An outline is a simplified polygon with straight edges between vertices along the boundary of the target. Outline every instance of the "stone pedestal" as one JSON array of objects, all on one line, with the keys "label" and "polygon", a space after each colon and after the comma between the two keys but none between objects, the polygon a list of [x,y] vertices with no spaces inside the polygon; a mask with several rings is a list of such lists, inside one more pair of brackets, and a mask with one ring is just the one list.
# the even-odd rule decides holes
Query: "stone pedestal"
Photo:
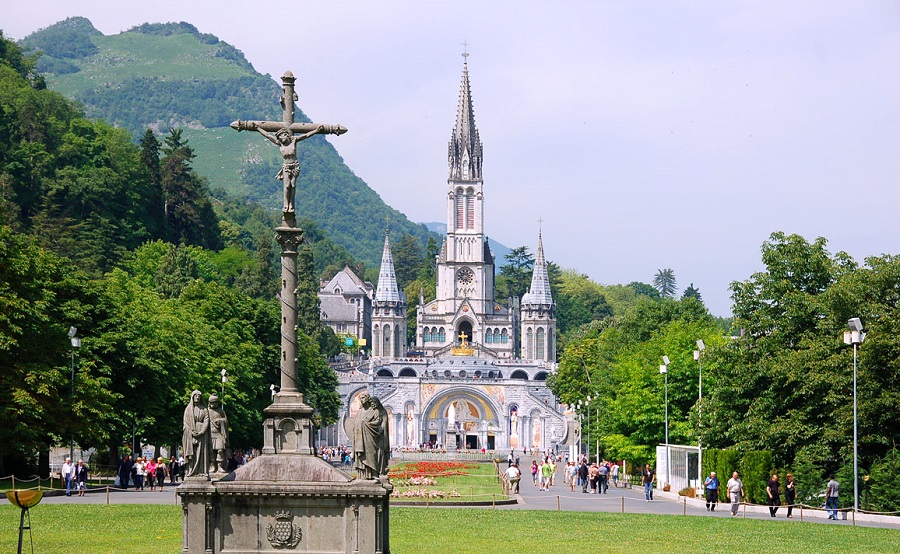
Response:
[{"label": "stone pedestal", "polygon": [[265,412],[263,454],[221,479],[189,478],[178,489],[183,509],[183,554],[244,554],[270,552],[282,552],[364,554],[389,554],[389,497],[393,487],[387,480],[358,480],[314,455],[312,415],[313,409],[304,403],[302,394],[294,392],[279,392]]},{"label": "stone pedestal", "polygon": [[373,480],[356,480],[315,456],[289,454],[274,454],[260,456],[219,481],[189,480],[179,487],[183,508],[183,554],[286,552],[321,553],[389,553],[389,497],[392,486]]}]

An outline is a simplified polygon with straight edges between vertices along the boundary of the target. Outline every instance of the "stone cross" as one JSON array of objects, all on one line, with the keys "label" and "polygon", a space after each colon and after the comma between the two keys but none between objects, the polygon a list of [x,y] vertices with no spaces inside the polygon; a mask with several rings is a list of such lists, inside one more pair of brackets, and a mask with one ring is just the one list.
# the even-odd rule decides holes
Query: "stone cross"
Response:
[{"label": "stone cross", "polygon": [[257,131],[280,149],[283,160],[283,165],[276,178],[284,181],[284,197],[283,220],[286,227],[296,227],[294,199],[297,178],[300,170],[296,154],[296,144],[316,134],[331,134],[340,135],[348,131],[344,126],[312,123],[294,123],[294,102],[298,99],[294,86],[296,78],[290,71],[286,71],[282,77],[283,92],[280,101],[283,112],[282,122],[266,121],[255,121],[237,120],[229,126],[238,131]]}]

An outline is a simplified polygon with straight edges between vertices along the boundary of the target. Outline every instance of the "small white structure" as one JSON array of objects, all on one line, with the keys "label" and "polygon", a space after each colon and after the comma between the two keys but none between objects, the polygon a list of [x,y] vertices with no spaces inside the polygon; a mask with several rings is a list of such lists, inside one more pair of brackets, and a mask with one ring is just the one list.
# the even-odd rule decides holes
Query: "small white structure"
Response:
[{"label": "small white structure", "polygon": [[668,444],[668,464],[666,453],[667,449],[665,444],[659,444],[656,449],[656,473],[659,487],[661,491],[667,483],[671,485],[670,492],[678,492],[686,488],[701,488],[702,484],[699,473],[699,446],[676,445]]}]

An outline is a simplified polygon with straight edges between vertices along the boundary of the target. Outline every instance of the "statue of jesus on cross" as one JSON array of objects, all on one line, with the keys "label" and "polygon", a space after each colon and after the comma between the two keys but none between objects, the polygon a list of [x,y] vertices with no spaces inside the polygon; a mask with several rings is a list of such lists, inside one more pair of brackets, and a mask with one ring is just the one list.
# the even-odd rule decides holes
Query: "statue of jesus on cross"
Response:
[{"label": "statue of jesus on cross", "polygon": [[296,79],[289,70],[282,76],[283,92],[280,102],[283,109],[283,122],[238,120],[232,123],[231,127],[238,131],[250,130],[259,132],[268,140],[279,147],[283,160],[283,166],[275,177],[284,182],[284,196],[283,217],[284,223],[292,227],[296,224],[294,199],[297,179],[300,172],[296,152],[297,143],[317,134],[331,134],[340,135],[348,131],[342,125],[331,125],[311,123],[294,123],[294,102],[298,99],[293,85]]}]

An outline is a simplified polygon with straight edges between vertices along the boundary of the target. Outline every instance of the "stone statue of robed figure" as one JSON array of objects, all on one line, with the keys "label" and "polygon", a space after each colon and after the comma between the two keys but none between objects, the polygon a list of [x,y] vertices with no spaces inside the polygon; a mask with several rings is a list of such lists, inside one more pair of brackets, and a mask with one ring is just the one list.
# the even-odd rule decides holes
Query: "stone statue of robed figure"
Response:
[{"label": "stone statue of robed figure", "polygon": [[361,407],[354,420],[353,433],[354,466],[359,479],[369,479],[376,480],[387,475],[390,447],[388,429],[388,414],[379,399],[367,394],[360,395]]}]

